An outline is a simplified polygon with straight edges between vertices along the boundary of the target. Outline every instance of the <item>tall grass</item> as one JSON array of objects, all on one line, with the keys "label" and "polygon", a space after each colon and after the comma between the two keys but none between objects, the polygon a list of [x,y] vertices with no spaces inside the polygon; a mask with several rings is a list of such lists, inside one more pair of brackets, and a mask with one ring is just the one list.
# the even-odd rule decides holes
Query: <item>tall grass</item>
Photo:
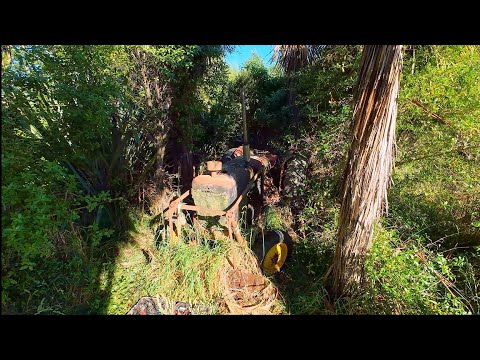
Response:
[{"label": "tall grass", "polygon": [[[217,300],[222,297],[218,279],[219,270],[223,263],[228,249],[228,244],[223,241],[212,241],[197,235],[195,245],[189,243],[189,237],[193,234],[186,234],[185,241],[175,245],[165,241],[155,245],[155,233],[145,225],[146,221],[143,223],[137,222],[136,230],[132,235],[132,241],[121,249],[115,264],[109,264],[104,271],[105,275],[108,267],[114,267],[110,300],[104,312],[114,314],[125,314],[138,299],[144,296],[151,296],[165,298],[174,301],[182,301],[194,304],[202,304],[211,307],[213,311],[217,311],[218,304]],[[104,276],[102,280],[105,287],[108,279]]]}]

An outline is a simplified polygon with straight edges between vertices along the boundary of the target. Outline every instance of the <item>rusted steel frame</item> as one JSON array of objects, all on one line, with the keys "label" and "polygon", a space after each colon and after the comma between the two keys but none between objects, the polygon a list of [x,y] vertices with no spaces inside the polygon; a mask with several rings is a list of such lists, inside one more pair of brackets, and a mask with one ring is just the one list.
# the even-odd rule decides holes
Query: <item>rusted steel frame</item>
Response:
[{"label": "rusted steel frame", "polygon": [[[185,191],[180,197],[174,200],[170,203],[168,208],[166,209],[168,221],[169,223],[169,228],[170,236],[173,241],[174,238],[173,217],[174,213],[178,213],[179,209],[179,204],[181,204],[181,201],[185,199],[189,194],[190,196],[190,190]],[[181,228],[182,227],[177,224],[176,223],[177,237],[177,243],[181,235]]]},{"label": "rusted steel frame", "polygon": [[169,209],[167,213],[168,222],[170,237],[170,238],[173,242],[174,237],[173,220],[173,209]]},{"label": "rusted steel frame", "polygon": [[168,208],[166,210],[172,209],[173,208],[177,208],[178,204],[183,200],[189,195],[190,195],[191,191],[192,190],[187,190],[187,191],[183,193],[180,197],[174,200],[170,203]]},{"label": "rusted steel frame", "polygon": [[191,205],[183,204],[184,203],[180,204],[180,209],[183,210],[187,210],[200,211],[211,214],[213,216],[224,216],[226,213],[226,211],[217,210],[200,207],[199,207],[195,205]]},{"label": "rusted steel frame", "polygon": [[[193,205],[189,205],[181,203],[192,191],[188,190],[179,197],[171,202],[168,209],[166,209],[171,239],[174,239],[173,219],[173,215],[180,210],[185,210],[202,211],[210,214],[213,216],[226,216],[227,220],[227,225],[229,233],[229,238],[233,241],[234,236],[237,241],[242,244],[246,243],[242,236],[237,222],[234,218],[234,213],[239,206],[242,200],[250,190],[260,175],[263,176],[264,168],[262,168],[254,175],[240,196],[238,196],[234,203],[225,210],[223,211],[204,208]],[[177,225],[178,240],[180,237],[180,227]]]},{"label": "rusted steel frame", "polygon": [[240,230],[238,222],[234,217],[234,213],[239,206],[243,198],[253,186],[260,175],[263,175],[264,168],[263,168],[257,172],[249,182],[247,186],[240,196],[236,200],[228,209],[226,212],[227,223],[229,232],[229,237],[233,242],[233,234],[238,243],[245,245],[246,241],[242,236]]},{"label": "rusted steel frame", "polygon": [[[211,214],[213,216],[224,216],[229,211],[235,211],[239,205],[243,198],[252,187],[252,186],[259,176],[262,171],[259,171],[250,181],[245,189],[240,196],[236,199],[234,203],[225,210],[215,210],[202,207],[199,207],[195,205],[189,205],[181,203],[180,205],[180,209],[185,210],[201,211],[207,213]],[[183,195],[182,197],[174,201],[182,200]]]},{"label": "rusted steel frame", "polygon": [[237,221],[233,218],[231,219],[231,223],[233,230],[233,234],[238,243],[242,245],[246,245],[247,244],[241,233],[239,225]]},{"label": "rusted steel frame", "polygon": [[233,268],[235,269],[237,266],[235,250],[235,246],[233,238],[232,224],[233,216],[233,212],[229,211],[231,212],[227,212],[226,216],[227,228],[228,228],[229,238],[232,243],[232,258]]},{"label": "rusted steel frame", "polygon": [[232,217],[230,213],[226,215],[227,221],[227,226],[229,234],[229,238],[233,241],[233,231]]},{"label": "rusted steel frame", "polygon": [[205,237],[207,236],[207,232],[206,228],[203,227],[196,216],[194,216],[193,219],[193,223],[194,227],[197,231],[202,233]]},{"label": "rusted steel frame", "polygon": [[[174,224],[173,220],[173,215],[175,212],[173,208],[171,212],[170,209],[167,214],[168,214],[168,223],[170,235],[170,237],[173,243],[174,238],[175,240],[175,244],[179,242],[181,238],[181,226],[178,222]],[[174,231],[174,226],[175,224],[175,229]],[[174,236],[175,234],[176,232],[176,237]]]},{"label": "rusted steel frame", "polygon": [[[237,199],[233,205],[232,205],[224,211],[223,212],[224,213],[238,205],[237,203],[239,203],[243,197],[251,188],[253,183],[257,180],[260,175],[263,175],[264,169],[263,167],[262,169],[257,172],[252,178],[246,188],[243,192]],[[168,209],[177,208],[178,204],[187,197],[191,194],[191,190],[187,190],[187,191],[183,193],[180,197],[172,201],[167,209],[164,210],[164,212],[170,210]],[[196,210],[194,209],[187,209],[186,206],[191,207],[191,205],[181,204],[181,207],[188,210]],[[199,209],[207,211],[211,209],[209,209],[201,208],[197,207]],[[214,211],[221,212],[223,211],[212,210]]]}]

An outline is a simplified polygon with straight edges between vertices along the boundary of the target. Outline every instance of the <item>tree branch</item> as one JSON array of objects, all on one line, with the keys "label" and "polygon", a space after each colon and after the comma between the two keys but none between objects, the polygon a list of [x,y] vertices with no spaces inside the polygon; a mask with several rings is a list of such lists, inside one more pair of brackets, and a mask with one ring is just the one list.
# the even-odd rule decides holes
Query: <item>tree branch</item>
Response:
[{"label": "tree branch", "polygon": [[425,111],[428,114],[434,118],[438,120],[444,124],[449,125],[447,126],[452,126],[451,122],[441,117],[441,116],[434,112],[430,110],[423,104],[420,101],[416,100],[411,100],[407,99],[407,101],[419,107]]}]

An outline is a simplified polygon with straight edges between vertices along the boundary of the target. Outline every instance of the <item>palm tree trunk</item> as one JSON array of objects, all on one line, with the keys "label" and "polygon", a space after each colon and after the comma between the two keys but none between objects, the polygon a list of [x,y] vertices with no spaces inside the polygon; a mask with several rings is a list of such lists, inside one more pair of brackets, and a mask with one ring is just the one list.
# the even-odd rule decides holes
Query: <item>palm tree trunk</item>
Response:
[{"label": "palm tree trunk", "polygon": [[332,272],[332,288],[334,297],[338,297],[351,291],[363,278],[363,266],[366,253],[370,247],[374,224],[384,210],[388,213],[387,191],[394,159],[395,133],[398,94],[402,61],[401,45],[373,45],[364,47],[355,97],[355,105],[353,119],[353,137],[341,192],[342,196],[336,247]]}]

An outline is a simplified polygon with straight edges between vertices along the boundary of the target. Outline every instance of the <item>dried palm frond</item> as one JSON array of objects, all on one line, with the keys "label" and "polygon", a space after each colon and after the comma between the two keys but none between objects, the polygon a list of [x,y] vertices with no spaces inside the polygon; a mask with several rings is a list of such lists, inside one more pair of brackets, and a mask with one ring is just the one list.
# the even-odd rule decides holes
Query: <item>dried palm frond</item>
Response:
[{"label": "dried palm frond", "polygon": [[384,210],[388,212],[387,190],[389,186],[394,157],[397,100],[402,64],[402,45],[391,45],[385,46],[373,45],[364,47],[355,96],[355,105],[353,119],[352,143],[344,176],[337,243],[333,267],[333,291],[337,297],[362,280],[365,255],[371,244],[371,238],[375,222]]},{"label": "dried palm frond", "polygon": [[274,48],[273,55],[271,59],[272,62],[276,61],[283,69],[287,74],[294,72],[306,66],[314,61],[319,55],[324,46],[320,45],[276,45]]}]

